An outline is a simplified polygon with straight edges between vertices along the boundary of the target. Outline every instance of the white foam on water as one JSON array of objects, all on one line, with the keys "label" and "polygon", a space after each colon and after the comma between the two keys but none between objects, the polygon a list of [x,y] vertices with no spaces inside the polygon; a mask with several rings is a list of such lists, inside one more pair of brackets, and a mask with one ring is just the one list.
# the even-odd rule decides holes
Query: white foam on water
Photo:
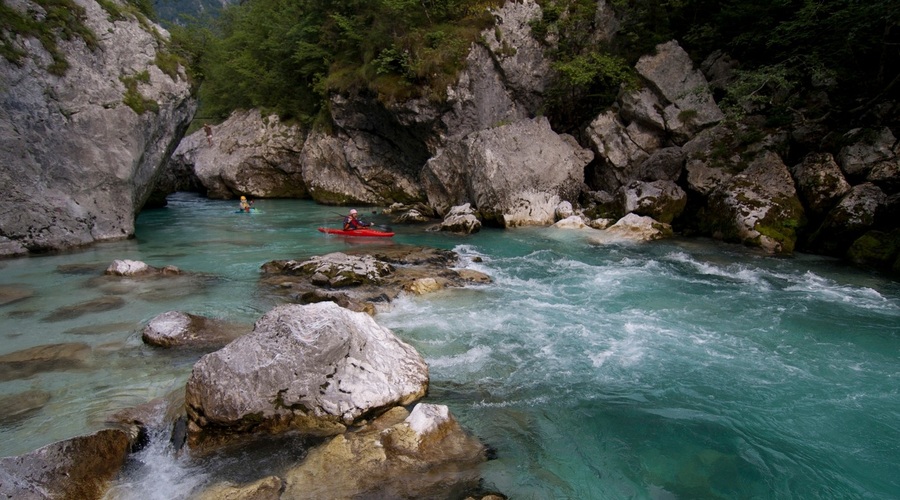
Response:
[{"label": "white foam on water", "polygon": [[839,284],[831,280],[818,275],[812,271],[808,271],[801,276],[794,280],[795,284],[788,286],[786,290],[806,293],[809,299],[820,300],[835,303],[848,304],[868,310],[877,310],[889,312],[900,312],[900,305],[887,299],[878,291],[869,287],[859,287]]},{"label": "white foam on water", "polygon": [[493,351],[491,348],[484,346],[477,346],[457,355],[436,357],[427,359],[429,366],[443,368],[454,367],[452,368],[465,367],[467,371],[477,371],[484,363],[488,361]]}]

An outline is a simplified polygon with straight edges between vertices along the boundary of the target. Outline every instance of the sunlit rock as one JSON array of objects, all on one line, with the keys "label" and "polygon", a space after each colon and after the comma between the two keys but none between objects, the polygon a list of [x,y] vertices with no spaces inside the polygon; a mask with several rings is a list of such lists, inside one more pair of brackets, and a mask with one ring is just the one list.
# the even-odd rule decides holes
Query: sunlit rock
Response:
[{"label": "sunlit rock", "polygon": [[197,445],[216,434],[287,430],[292,429],[315,435],[337,435],[371,414],[396,405],[410,404],[425,395],[428,384],[428,369],[421,355],[367,315],[350,311],[330,302],[304,305],[288,305],[276,307],[257,321],[254,331],[237,339],[224,348],[201,358],[195,365],[187,386],[185,399],[190,426],[190,444]]},{"label": "sunlit rock", "polygon": [[582,229],[588,226],[580,215],[572,215],[568,217],[560,220],[555,223],[553,227],[564,229]]},{"label": "sunlit rock", "polygon": [[[616,238],[634,241],[651,241],[671,237],[673,233],[671,225],[657,221],[650,217],[629,213],[604,231],[608,234]],[[603,238],[601,237],[597,240],[602,242]]]},{"label": "sunlit rock", "polygon": [[282,479],[276,476],[269,476],[245,485],[237,485],[229,483],[223,483],[217,484],[205,490],[198,495],[191,497],[195,500],[277,500],[282,499],[281,493],[284,485]]},{"label": "sunlit rock", "polygon": [[476,488],[480,477],[479,465],[486,460],[486,451],[484,446],[461,428],[446,406],[429,404],[418,404],[410,414],[401,408],[396,408],[360,431],[344,434],[311,451],[304,462],[286,474],[284,497],[292,498],[464,498],[463,493]]},{"label": "sunlit rock", "polygon": [[435,292],[445,287],[442,281],[431,277],[427,277],[414,280],[406,285],[404,288],[406,291],[415,295],[423,295]]}]

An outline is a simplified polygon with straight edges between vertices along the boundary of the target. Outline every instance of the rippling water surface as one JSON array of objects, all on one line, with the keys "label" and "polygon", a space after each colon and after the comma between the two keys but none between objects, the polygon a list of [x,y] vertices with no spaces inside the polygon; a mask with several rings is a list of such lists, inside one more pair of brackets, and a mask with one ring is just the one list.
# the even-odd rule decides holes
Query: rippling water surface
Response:
[{"label": "rippling water surface", "polygon": [[[339,223],[341,210],[301,201],[267,200],[256,203],[262,214],[234,214],[234,204],[175,194],[168,208],[141,213],[135,240],[99,245],[77,253],[0,261],[0,289],[26,291],[26,297],[0,305],[0,353],[15,353],[38,346],[61,344],[55,357],[38,353],[39,369],[8,360],[0,365],[0,403],[21,410],[0,420],[0,456],[24,453],[47,443],[100,428],[109,413],[182,389],[197,356],[147,348],[140,340],[140,328],[155,315],[173,308],[250,325],[276,303],[256,287],[260,264],[272,259],[301,258],[358,245],[423,244],[454,249],[463,257],[460,265],[490,274],[493,284],[402,299],[375,318],[423,353],[431,369],[430,402],[447,404],[463,424],[497,452],[484,468],[485,487],[518,498],[900,498],[900,285],[819,257],[770,258],[745,249],[703,241],[671,241],[640,245],[595,243],[594,232],[535,228],[504,231],[486,230],[468,237],[426,232],[423,227],[400,226],[393,241],[361,242],[318,234],[316,226]],[[160,436],[118,480],[110,498],[184,498],[205,483],[224,478],[249,480],[230,456],[200,464],[173,457]],[[140,259],[154,266],[175,265],[194,274],[188,277],[147,282],[104,278],[101,272],[115,259]],[[252,455],[257,470],[277,470],[271,462],[288,463],[283,446]]]}]

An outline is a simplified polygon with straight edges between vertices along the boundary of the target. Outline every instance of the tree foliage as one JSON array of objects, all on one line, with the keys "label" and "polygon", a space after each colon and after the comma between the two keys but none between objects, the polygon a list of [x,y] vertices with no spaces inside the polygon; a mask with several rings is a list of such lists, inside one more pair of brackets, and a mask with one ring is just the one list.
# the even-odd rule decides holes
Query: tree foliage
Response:
[{"label": "tree foliage", "polygon": [[203,79],[200,94],[203,116],[223,118],[231,109],[257,107],[279,113],[282,117],[310,121],[322,110],[327,92],[353,90],[369,91],[386,100],[417,95],[438,96],[462,63],[468,47],[482,27],[489,25],[491,18],[475,6],[485,4],[483,0],[252,0],[226,8],[210,27],[194,26],[187,29],[191,33],[205,32],[213,36],[184,35],[180,37],[186,47],[194,47],[196,71]]},{"label": "tree foliage", "polygon": [[[884,0],[610,0],[620,25],[612,41],[598,41],[592,35],[598,31],[595,0],[540,0],[543,16],[531,24],[533,34],[544,41],[554,71],[544,111],[559,130],[573,131],[613,101],[620,89],[637,81],[632,68],[640,56],[651,52],[656,44],[677,38],[697,58],[720,48],[741,62],[742,70],[726,97],[733,108],[788,108],[801,89],[825,85],[834,103],[847,109],[896,94],[900,72],[900,1]],[[485,7],[498,6],[503,0],[247,0],[240,5],[226,8],[212,25],[172,31],[178,52],[192,61],[195,73],[203,80],[200,93],[205,118],[223,117],[234,108],[257,107],[309,122],[322,111],[329,91],[364,91],[386,101],[417,96],[440,98],[446,86],[454,81],[472,42],[494,21]]]}]

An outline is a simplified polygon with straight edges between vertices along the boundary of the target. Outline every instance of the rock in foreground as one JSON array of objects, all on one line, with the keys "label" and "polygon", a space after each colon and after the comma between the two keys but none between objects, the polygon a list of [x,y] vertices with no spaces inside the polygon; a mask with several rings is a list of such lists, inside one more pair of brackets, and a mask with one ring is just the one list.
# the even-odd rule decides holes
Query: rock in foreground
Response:
[{"label": "rock in foreground", "polygon": [[238,339],[219,351],[206,355],[195,365],[186,390],[186,403],[189,422],[189,443],[196,448],[213,436],[260,431],[276,432],[291,429],[315,435],[335,435],[356,424],[393,406],[410,404],[425,395],[428,385],[428,368],[420,354],[366,314],[352,312],[329,301],[305,306],[289,305],[276,307],[257,321],[253,332]]}]

